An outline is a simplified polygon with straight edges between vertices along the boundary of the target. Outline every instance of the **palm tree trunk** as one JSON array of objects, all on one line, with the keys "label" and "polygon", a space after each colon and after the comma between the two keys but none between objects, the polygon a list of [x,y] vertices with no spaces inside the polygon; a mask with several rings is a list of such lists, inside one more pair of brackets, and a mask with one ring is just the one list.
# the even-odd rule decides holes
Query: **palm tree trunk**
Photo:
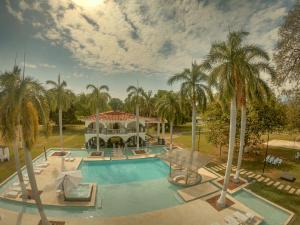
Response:
[{"label": "palm tree trunk", "polygon": [[246,125],[246,106],[244,105],[242,105],[241,110],[241,121],[240,138],[240,142],[238,158],[237,167],[236,173],[234,177],[234,181],[237,183],[239,183],[239,178],[242,161],[242,159],[244,148],[245,139]]},{"label": "palm tree trunk", "polygon": [[172,150],[173,146],[173,121],[171,121],[170,124],[170,150]]},{"label": "palm tree trunk", "polygon": [[[60,137],[60,141],[61,149],[64,153],[63,140],[63,135],[62,120],[62,110],[60,106],[59,111],[59,125]],[[64,169],[64,157],[61,157],[61,171],[64,171],[65,167]]]},{"label": "palm tree trunk", "polygon": [[36,203],[37,208],[41,218],[42,225],[50,225],[50,224],[47,218],[41,201],[40,196],[38,192],[38,189],[34,173],[31,154],[29,149],[23,144],[24,153],[26,166],[30,184],[31,186],[32,194]]},{"label": "palm tree trunk", "polygon": [[225,207],[226,203],[225,202],[228,185],[230,178],[234,149],[236,132],[236,113],[237,115],[236,108],[236,98],[234,95],[233,98],[231,100],[230,119],[230,128],[229,139],[228,156],[226,169],[224,178],[224,182],[220,197],[217,202],[218,206],[221,207]]},{"label": "palm tree trunk", "polygon": [[16,167],[17,174],[21,188],[22,194],[22,198],[23,200],[27,199],[27,193],[26,188],[23,177],[21,169],[20,161],[19,157],[18,146],[18,136],[16,136],[16,138],[13,144],[13,148],[14,156]]},{"label": "palm tree trunk", "polygon": [[193,103],[192,108],[192,151],[195,151],[196,149],[196,107],[195,103]]},{"label": "palm tree trunk", "polygon": [[96,111],[96,131],[97,141],[96,139],[97,147],[97,152],[99,152],[100,151],[99,146],[99,110],[97,106]]},{"label": "palm tree trunk", "polygon": [[136,137],[137,135],[136,146],[138,150],[139,148],[139,105],[137,105],[136,108]]}]

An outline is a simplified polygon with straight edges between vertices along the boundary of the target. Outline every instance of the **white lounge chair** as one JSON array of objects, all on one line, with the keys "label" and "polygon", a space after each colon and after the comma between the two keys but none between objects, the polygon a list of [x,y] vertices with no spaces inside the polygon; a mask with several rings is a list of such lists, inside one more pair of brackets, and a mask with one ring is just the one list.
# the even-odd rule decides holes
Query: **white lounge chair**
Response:
[{"label": "white lounge chair", "polygon": [[44,162],[36,164],[37,167],[45,168],[49,166],[49,163],[47,162]]},{"label": "white lounge chair", "polygon": [[279,158],[277,156],[273,161],[272,163],[273,165],[277,165]]},{"label": "white lounge chair", "polygon": [[268,162],[268,161],[271,156],[272,155],[268,155],[265,159],[266,162]]},{"label": "white lounge chair", "polygon": [[226,224],[231,225],[240,225],[240,224],[234,217],[227,215],[229,216],[225,216],[224,219]]},{"label": "white lounge chair", "polygon": [[63,158],[65,159],[63,160],[67,162],[71,160],[70,159],[69,157],[65,157],[67,158]]},{"label": "white lounge chair", "polygon": [[[18,181],[16,182],[15,182],[11,185],[16,186],[20,186],[20,182]],[[25,180],[24,181],[25,186],[29,184],[29,181]]]},{"label": "white lounge chair", "polygon": [[22,190],[20,186],[13,186],[11,189],[12,191],[21,192],[21,190]]},{"label": "white lounge chair", "polygon": [[255,217],[255,215],[253,213],[249,212],[247,212],[246,215],[248,218],[248,222],[252,222]]},{"label": "white lounge chair", "polygon": [[280,157],[279,160],[278,160],[276,165],[279,166],[282,164],[283,161]]},{"label": "white lounge chair", "polygon": [[5,193],[5,196],[9,198],[17,198],[19,194],[19,192],[17,191],[9,191]]},{"label": "white lounge chair", "polygon": [[10,152],[8,147],[5,147],[4,150],[4,159],[9,161],[10,159]]},{"label": "white lounge chair", "polygon": [[237,211],[233,213],[234,218],[235,218],[242,223],[247,223],[249,219],[249,217],[242,213],[238,211]]},{"label": "white lounge chair", "polygon": [[3,162],[4,160],[4,153],[3,148],[0,147],[0,162]]},{"label": "white lounge chair", "polygon": [[40,173],[44,170],[36,168],[34,170],[35,175],[36,174],[42,174]]},{"label": "white lounge chair", "polygon": [[267,162],[271,164],[272,164],[272,163],[275,159],[274,155],[273,157],[272,155],[268,160]]}]

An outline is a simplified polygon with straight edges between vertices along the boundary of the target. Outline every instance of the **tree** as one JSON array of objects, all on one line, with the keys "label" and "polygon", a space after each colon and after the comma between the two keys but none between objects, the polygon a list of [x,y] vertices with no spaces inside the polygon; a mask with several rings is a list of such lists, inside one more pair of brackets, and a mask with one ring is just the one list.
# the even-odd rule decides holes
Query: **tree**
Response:
[{"label": "tree", "polygon": [[228,112],[222,109],[221,105],[217,102],[216,101],[209,104],[203,116],[203,117],[207,131],[207,134],[208,142],[212,143],[218,147],[220,156],[221,158],[222,148],[222,147],[228,144],[229,130],[229,124],[230,124]]},{"label": "tree", "polygon": [[[1,120],[1,126],[5,126],[7,128],[6,132],[16,132],[16,126],[20,126],[22,131],[23,145],[26,166],[30,184],[31,186],[33,197],[36,203],[38,211],[40,215],[42,224],[45,225],[50,225],[45,214],[40,197],[37,186],[32,163],[31,149],[37,138],[39,126],[39,117],[47,126],[49,113],[46,92],[42,86],[36,81],[29,77],[21,78],[20,73],[18,68],[14,68],[14,73],[1,76],[1,103],[0,107],[1,115],[5,115],[7,119],[3,124]],[[9,110],[11,114],[3,113],[3,112]]]},{"label": "tree", "polygon": [[75,114],[77,118],[84,116],[89,116],[91,113],[91,108],[90,110],[88,99],[89,101],[88,95],[87,95],[84,93],[80,93],[80,94],[76,96],[75,103],[74,101]]},{"label": "tree", "polygon": [[173,144],[173,125],[176,118],[176,117],[180,111],[180,106],[178,102],[178,94],[177,96],[174,92],[170,91],[161,96],[157,101],[155,107],[157,111],[157,113],[164,121],[165,119],[169,122],[170,126],[170,150],[172,150]]},{"label": "tree", "polygon": [[229,32],[226,42],[217,42],[212,45],[209,53],[203,65],[206,68],[211,70],[210,77],[210,84],[216,88],[219,92],[220,100],[226,104],[230,100],[230,126],[229,137],[228,156],[226,169],[224,178],[224,182],[220,197],[216,203],[221,207],[225,207],[225,200],[228,186],[231,172],[232,162],[235,144],[236,128],[237,106],[237,94],[242,87],[241,83],[244,79],[243,74],[241,70],[244,69],[245,64],[244,59],[245,50],[248,46],[243,47],[242,42],[243,38],[249,33],[241,31],[239,32]]},{"label": "tree", "polygon": [[20,117],[16,109],[17,102],[16,95],[19,88],[19,84],[17,82],[19,81],[20,75],[21,70],[15,65],[12,72],[7,72],[1,75],[0,78],[0,129],[3,139],[9,146],[13,146],[13,150],[16,167],[17,174],[21,188],[22,194],[22,198],[23,200],[27,198],[27,193],[21,169],[21,166],[19,156],[19,148],[18,143],[19,137]]},{"label": "tree", "polygon": [[300,3],[298,0],[294,7],[288,14],[284,22],[280,28],[278,33],[279,37],[276,47],[274,56],[274,60],[276,64],[276,68],[278,75],[275,80],[276,84],[281,87],[283,82],[287,81],[295,87],[299,86],[300,82],[300,75],[299,77],[300,69],[300,22],[299,24],[300,18]]},{"label": "tree", "polygon": [[[62,116],[62,112],[67,110],[70,108],[72,100],[74,99],[74,95],[70,90],[66,89],[67,83],[64,81],[61,82],[61,78],[59,74],[58,78],[58,82],[53,81],[49,80],[46,82],[47,84],[52,86],[52,87],[48,92],[48,96],[50,103],[50,104],[52,111],[58,110],[59,112],[59,123],[60,139],[60,143],[62,151],[64,151],[63,142],[63,133]],[[64,169],[64,157],[61,157],[62,161],[61,168],[62,172]]]},{"label": "tree", "polygon": [[[186,102],[192,106],[192,151],[191,156],[196,149],[196,117],[197,109],[204,111],[206,107],[208,97],[210,94],[210,90],[207,84],[208,76],[202,71],[202,67],[201,67],[194,62],[193,61],[191,69],[184,69],[184,72],[173,75],[168,81],[168,84],[171,85],[177,82],[181,82],[180,94],[183,101]],[[190,160],[192,160],[192,156],[191,158]]]},{"label": "tree", "polygon": [[124,108],[124,104],[122,100],[118,98],[111,98],[109,102],[109,105],[113,111],[122,111]]},{"label": "tree", "polygon": [[154,115],[155,111],[154,104],[155,104],[154,102],[154,98],[152,96],[152,92],[151,90],[143,93],[143,98],[144,100],[142,106],[143,115],[146,116],[150,117]]},{"label": "tree", "polygon": [[127,88],[128,96],[128,100],[132,103],[130,104],[135,105],[136,111],[136,135],[137,141],[136,139],[137,146],[137,150],[139,147],[139,128],[140,130],[139,121],[139,110],[140,104],[143,99],[144,92],[143,88],[139,87],[137,87],[132,85]]},{"label": "tree", "polygon": [[239,65],[239,73],[243,75],[238,78],[239,86],[236,90],[237,94],[237,102],[241,109],[240,140],[239,152],[236,172],[234,178],[235,183],[239,183],[240,170],[242,161],[242,157],[244,149],[247,117],[246,118],[247,101],[250,102],[254,101],[262,103],[264,101],[266,101],[270,98],[271,92],[266,82],[260,78],[260,73],[262,72],[271,75],[272,79],[276,78],[275,77],[275,72],[272,67],[268,65],[269,58],[268,54],[264,50],[253,44],[251,45],[246,45],[241,48],[241,57]]},{"label": "tree", "polygon": [[89,103],[92,110],[96,112],[96,123],[97,147],[97,152],[99,152],[100,151],[99,146],[99,110],[107,105],[108,100],[110,97],[108,93],[107,93],[109,90],[108,86],[104,85],[97,87],[95,85],[89,84],[86,88],[87,90],[91,90],[92,92],[90,96]]}]

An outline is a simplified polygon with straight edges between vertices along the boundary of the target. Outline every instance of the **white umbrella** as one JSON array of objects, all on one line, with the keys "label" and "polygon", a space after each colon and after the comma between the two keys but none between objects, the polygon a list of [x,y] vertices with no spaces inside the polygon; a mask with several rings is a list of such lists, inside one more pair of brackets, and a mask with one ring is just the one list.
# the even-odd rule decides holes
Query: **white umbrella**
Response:
[{"label": "white umbrella", "polygon": [[82,179],[82,175],[80,170],[73,170],[75,171],[70,171],[62,172],[58,177],[56,180],[57,185],[57,189],[59,189],[65,192],[67,192],[71,190],[71,189],[75,187],[80,183]]}]

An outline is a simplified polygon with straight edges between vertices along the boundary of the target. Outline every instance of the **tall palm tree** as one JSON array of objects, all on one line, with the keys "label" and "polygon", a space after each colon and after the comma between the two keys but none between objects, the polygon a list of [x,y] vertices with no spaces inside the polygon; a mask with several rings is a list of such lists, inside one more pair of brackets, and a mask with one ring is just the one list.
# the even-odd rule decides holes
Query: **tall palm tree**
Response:
[{"label": "tall palm tree", "polygon": [[19,156],[19,133],[20,117],[17,113],[15,105],[17,104],[17,91],[19,87],[19,82],[20,74],[21,70],[15,65],[12,72],[6,72],[0,76],[0,129],[3,139],[9,146],[13,146],[13,150],[16,167],[17,174],[21,188],[22,194],[22,198],[23,200],[27,198],[27,193],[21,169],[21,166]]},{"label": "tall palm tree", "polygon": [[170,129],[170,150],[172,150],[173,144],[173,128],[174,122],[177,116],[180,111],[180,105],[178,101],[178,96],[173,92],[171,91],[164,94],[157,100],[155,107],[159,116],[164,120],[167,119],[168,123],[169,121]]},{"label": "tall palm tree", "polygon": [[[67,83],[64,81],[61,82],[61,78],[59,74],[58,78],[58,82],[53,81],[49,80],[45,82],[53,87],[52,88],[48,90],[48,95],[50,102],[51,107],[53,111],[58,110],[59,112],[59,126],[60,140],[60,144],[62,151],[64,151],[63,134],[62,116],[62,112],[67,110],[71,107],[71,103],[74,96],[72,92],[70,90],[66,89]],[[64,157],[61,157],[62,160],[61,167],[62,172],[64,169]]]},{"label": "tall palm tree", "polygon": [[[249,34],[243,31],[239,31],[237,32],[229,32],[226,42],[218,42],[213,44],[207,57],[207,58],[203,64],[205,68],[211,69],[210,78],[210,84],[218,89],[221,102],[226,102],[230,101],[230,128],[229,137],[228,156],[226,170],[224,178],[224,182],[221,195],[217,202],[219,206],[224,207],[227,190],[230,178],[235,141],[236,131],[236,125],[237,103],[243,102],[243,98],[241,94],[243,90],[248,91],[248,87],[245,86],[245,81],[252,82],[251,85],[258,81],[251,80],[248,74],[251,70],[245,56],[247,55],[251,58],[257,50],[254,45],[242,45],[243,38]],[[245,109],[242,113],[243,120],[242,125],[243,126],[241,130],[244,130],[245,124]]]},{"label": "tall palm tree", "polygon": [[108,86],[104,85],[97,87],[95,85],[89,84],[86,88],[87,90],[91,90],[92,92],[89,97],[89,104],[92,110],[96,112],[96,126],[97,144],[97,152],[99,152],[99,110],[104,107],[102,106],[105,104],[107,105],[108,100],[110,97],[108,93],[107,93],[109,90]]},{"label": "tall palm tree", "polygon": [[[18,72],[10,75],[10,81],[7,83],[1,83],[2,90],[1,95],[1,114],[8,109],[13,114],[6,114],[8,120],[6,121],[5,125],[8,132],[15,132],[15,123],[19,123],[22,130],[23,146],[26,166],[30,184],[31,186],[33,197],[36,203],[38,211],[40,215],[42,224],[45,225],[50,225],[45,214],[39,194],[33,168],[31,152],[30,150],[37,139],[39,123],[39,118],[41,118],[45,124],[48,124],[48,119],[49,113],[46,92],[42,86],[36,81],[29,77],[22,78]],[[13,88],[13,92],[8,90],[8,88]]]},{"label": "tall palm tree", "polygon": [[208,78],[207,74],[204,73],[202,67],[193,62],[190,70],[185,68],[183,72],[174,75],[168,80],[168,84],[171,85],[176,82],[181,82],[180,95],[181,93],[181,99],[184,99],[190,103],[192,107],[192,151],[191,156],[196,149],[196,117],[197,109],[205,110],[208,98],[210,95],[210,90],[207,84]]},{"label": "tall palm tree", "polygon": [[136,110],[136,144],[137,150],[139,147],[139,110],[140,104],[143,98],[144,92],[143,88],[131,85],[127,89],[128,94],[128,98],[134,103]]},{"label": "tall palm tree", "polygon": [[240,140],[239,152],[238,156],[237,169],[234,178],[235,183],[239,183],[240,170],[242,162],[242,158],[244,149],[245,142],[246,124],[246,106],[247,101],[256,102],[261,102],[265,100],[270,98],[271,92],[266,82],[260,78],[260,72],[269,73],[274,80],[275,76],[275,72],[272,67],[268,65],[269,58],[268,54],[262,49],[254,45],[244,46],[244,54],[243,58],[241,62],[240,72],[243,73],[243,79],[240,80],[240,88],[237,89],[238,93],[237,94],[238,105],[240,106],[241,110],[241,117]]}]

